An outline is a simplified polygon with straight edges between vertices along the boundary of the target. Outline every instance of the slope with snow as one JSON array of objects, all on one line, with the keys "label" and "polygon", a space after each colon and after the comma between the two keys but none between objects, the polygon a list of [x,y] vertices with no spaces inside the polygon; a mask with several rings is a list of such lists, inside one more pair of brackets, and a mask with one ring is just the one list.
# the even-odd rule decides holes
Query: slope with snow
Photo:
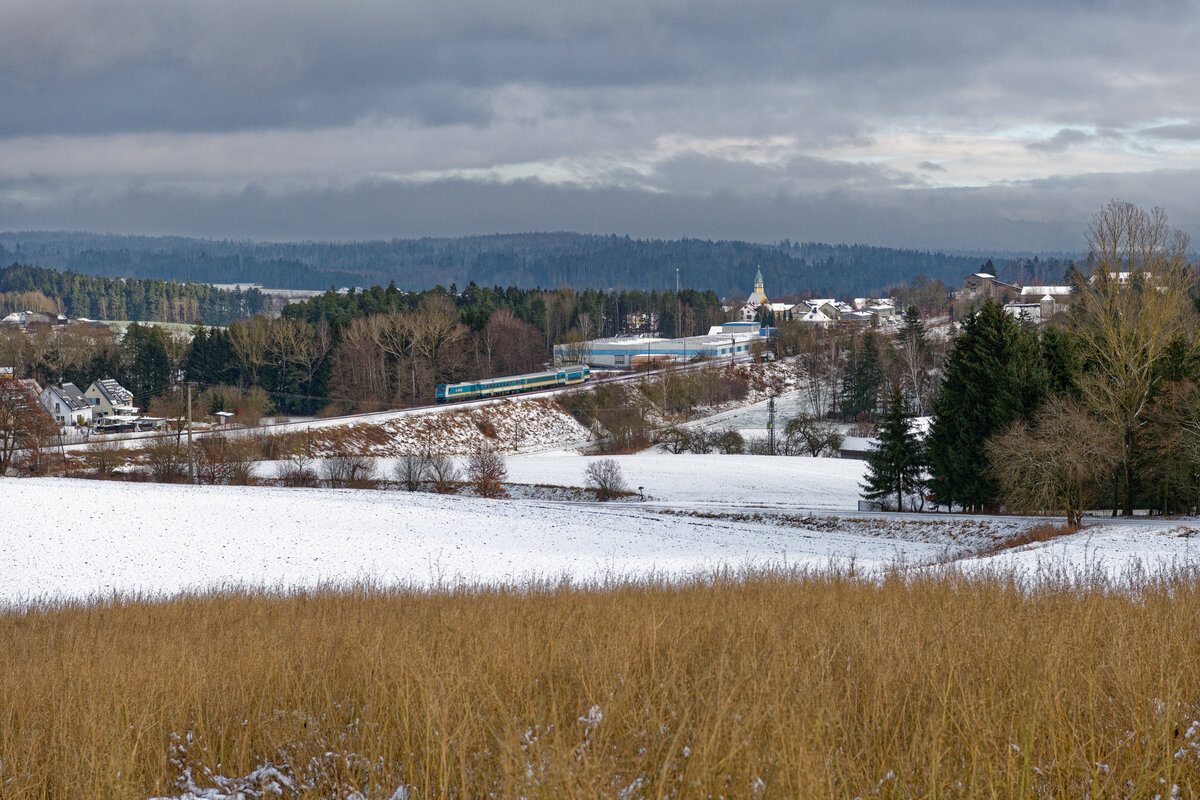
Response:
[{"label": "slope with snow", "polygon": [[[618,463],[632,490],[642,486],[647,497],[674,503],[709,504],[713,503],[797,507],[818,510],[852,510],[857,508],[865,469],[864,461],[822,458],[705,454],[673,454],[648,451],[634,455],[611,457]],[[549,453],[508,458],[509,480],[521,483],[583,485],[585,466],[595,458],[559,453]]]},{"label": "slope with snow", "polygon": [[852,560],[860,567],[904,562],[923,563],[936,558],[942,548],[929,543],[655,514],[627,506],[603,507],[375,491],[192,486],[61,479],[4,479],[0,479],[0,511],[10,522],[0,535],[0,603],[23,603],[39,598],[82,598],[138,592],[156,593],[233,586],[305,587],[371,582],[429,587],[460,582],[509,583],[541,578],[595,581],[607,578],[675,577],[713,569],[783,564],[822,567]]}]

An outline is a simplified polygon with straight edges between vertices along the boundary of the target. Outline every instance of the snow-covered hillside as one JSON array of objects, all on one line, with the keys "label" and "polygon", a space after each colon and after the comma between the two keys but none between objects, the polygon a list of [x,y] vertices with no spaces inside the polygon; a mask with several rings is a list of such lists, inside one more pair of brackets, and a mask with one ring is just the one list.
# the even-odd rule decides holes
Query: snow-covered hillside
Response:
[{"label": "snow-covered hillside", "polygon": [[[1175,521],[1101,521],[1084,532],[985,558],[973,557],[1036,520],[928,515],[859,514],[853,510],[861,462],[774,457],[639,455],[619,459],[632,483],[656,498],[656,502],[603,505],[522,500],[498,501],[395,491],[192,486],[61,479],[0,479],[0,511],[8,522],[0,532],[0,604],[22,604],[38,598],[76,599],[116,594],[163,593],[219,587],[307,587],[371,582],[429,587],[459,583],[509,583],[537,579],[676,578],[718,568],[850,566],[865,572],[898,564],[1024,571],[1029,575],[1096,570],[1118,576],[1131,570],[1192,567],[1197,552],[1191,540],[1200,530]],[[509,459],[510,479],[533,483],[580,485],[586,457],[555,455]]]},{"label": "snow-covered hillside", "polygon": [[0,602],[17,603],[35,598],[76,598],[134,592],[169,593],[187,589],[242,586],[306,587],[367,581],[428,586],[458,582],[513,582],[537,578],[594,581],[612,577],[679,576],[716,568],[787,563],[823,567],[852,560],[861,568],[900,562],[925,563],[945,549],[934,543],[894,541],[878,536],[810,531],[757,523],[731,523],[641,511],[635,507],[505,501],[386,491],[189,486],[60,479],[0,479],[4,514],[11,522],[0,535]]}]

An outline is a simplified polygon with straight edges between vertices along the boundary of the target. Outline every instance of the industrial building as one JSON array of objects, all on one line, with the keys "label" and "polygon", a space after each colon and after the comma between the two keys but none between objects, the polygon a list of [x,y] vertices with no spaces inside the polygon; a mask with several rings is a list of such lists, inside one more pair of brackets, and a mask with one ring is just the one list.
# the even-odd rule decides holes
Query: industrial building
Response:
[{"label": "industrial building", "polygon": [[554,364],[583,363],[602,368],[631,369],[648,363],[667,362],[682,363],[699,359],[715,360],[735,358],[749,354],[755,342],[765,342],[770,331],[756,323],[727,323],[712,328],[708,335],[669,339],[641,336],[615,337],[571,344],[560,344],[554,346]]}]

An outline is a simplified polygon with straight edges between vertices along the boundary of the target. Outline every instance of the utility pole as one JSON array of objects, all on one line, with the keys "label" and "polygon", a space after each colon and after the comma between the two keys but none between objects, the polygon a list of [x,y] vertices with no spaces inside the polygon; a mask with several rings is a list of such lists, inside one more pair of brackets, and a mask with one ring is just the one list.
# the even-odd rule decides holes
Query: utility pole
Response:
[{"label": "utility pole", "polygon": [[768,423],[769,455],[776,455],[775,440],[775,428],[774,424],[775,418],[775,399],[773,395],[768,402]]},{"label": "utility pole", "polygon": [[189,484],[195,484],[195,475],[192,448],[192,398],[193,384],[190,380],[187,384],[187,448],[188,468]]},{"label": "utility pole", "polygon": [[735,337],[731,335],[731,366],[735,363],[736,343]]}]

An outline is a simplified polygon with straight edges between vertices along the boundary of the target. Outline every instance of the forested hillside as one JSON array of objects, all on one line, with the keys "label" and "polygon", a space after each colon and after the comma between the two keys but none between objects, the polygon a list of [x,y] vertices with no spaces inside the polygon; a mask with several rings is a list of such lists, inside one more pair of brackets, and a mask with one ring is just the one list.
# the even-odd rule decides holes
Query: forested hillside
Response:
[{"label": "forested hillside", "polygon": [[[392,283],[402,290],[423,290],[436,285],[511,286],[521,288],[571,286],[575,288],[663,290],[675,288],[677,271],[682,285],[727,296],[748,295],[755,269],[761,267],[770,296],[809,292],[820,296],[877,295],[920,274],[954,285],[988,258],[854,245],[783,242],[768,245],[734,241],[632,239],[628,237],[545,233],[338,243],[262,243],[179,238],[33,232],[0,234],[0,263],[20,262],[96,275],[217,283],[252,282],[275,288],[326,289],[333,285],[367,287]],[[1067,262],[1015,258],[992,255],[1001,279],[1057,280]]]},{"label": "forested hillside", "polygon": [[84,317],[105,320],[132,320],[191,323],[202,320],[211,325],[225,325],[233,320],[263,312],[266,298],[258,290],[238,291],[220,290],[202,283],[183,283],[176,280],[107,278],[70,271],[66,272],[15,264],[0,268],[0,311],[27,310],[61,312],[73,318]]}]

